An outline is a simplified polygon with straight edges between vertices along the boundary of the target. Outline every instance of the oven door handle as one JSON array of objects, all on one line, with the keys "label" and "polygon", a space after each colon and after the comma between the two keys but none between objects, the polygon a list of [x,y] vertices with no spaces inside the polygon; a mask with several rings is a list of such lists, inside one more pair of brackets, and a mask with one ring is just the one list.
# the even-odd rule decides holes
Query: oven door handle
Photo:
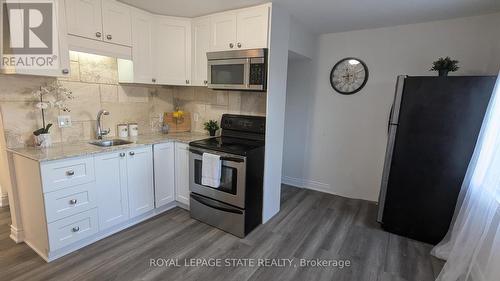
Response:
[{"label": "oven door handle", "polygon": [[[244,162],[244,159],[242,159],[234,157],[226,157],[222,156],[219,158],[223,161],[239,162],[240,163]],[[203,152],[197,150],[191,149],[189,149],[190,152],[195,154],[202,155],[203,155]]]},{"label": "oven door handle", "polygon": [[235,208],[231,208],[224,204],[224,205],[213,200],[207,199],[203,197],[193,193],[191,193],[191,198],[196,201],[204,205],[221,211],[233,213],[238,214],[242,214],[244,213],[240,210]]}]

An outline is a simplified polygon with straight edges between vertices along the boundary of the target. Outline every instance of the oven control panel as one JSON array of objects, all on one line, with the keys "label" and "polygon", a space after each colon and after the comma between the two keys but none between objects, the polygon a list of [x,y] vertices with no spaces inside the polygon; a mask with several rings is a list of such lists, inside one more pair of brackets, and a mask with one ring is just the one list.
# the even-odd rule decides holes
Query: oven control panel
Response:
[{"label": "oven control panel", "polygon": [[228,114],[225,114],[222,116],[221,125],[222,129],[238,131],[248,132],[252,133],[265,134],[265,117],[257,116],[232,115]]}]

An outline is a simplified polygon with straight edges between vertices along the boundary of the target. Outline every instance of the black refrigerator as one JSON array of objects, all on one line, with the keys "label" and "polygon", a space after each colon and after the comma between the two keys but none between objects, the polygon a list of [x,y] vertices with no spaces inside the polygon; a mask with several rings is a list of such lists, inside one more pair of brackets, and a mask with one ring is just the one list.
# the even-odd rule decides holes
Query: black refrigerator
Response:
[{"label": "black refrigerator", "polygon": [[390,232],[428,243],[437,244],[446,234],[450,225],[461,186],[474,150],[484,117],[496,80],[496,76],[413,77],[398,76],[395,96],[388,123],[388,141],[379,200],[378,220],[384,229]]}]

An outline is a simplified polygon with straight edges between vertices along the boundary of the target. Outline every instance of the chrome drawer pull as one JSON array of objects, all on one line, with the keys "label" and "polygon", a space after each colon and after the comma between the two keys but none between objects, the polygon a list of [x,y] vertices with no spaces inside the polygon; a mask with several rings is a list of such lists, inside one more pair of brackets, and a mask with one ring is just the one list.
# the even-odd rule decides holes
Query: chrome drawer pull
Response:
[{"label": "chrome drawer pull", "polygon": [[72,170],[70,170],[66,172],[66,175],[68,176],[72,176],[76,173]]},{"label": "chrome drawer pull", "polygon": [[73,227],[72,230],[73,232],[77,232],[81,229],[77,226],[75,227]]},{"label": "chrome drawer pull", "polygon": [[121,157],[125,157],[125,152],[124,154],[123,152],[118,155]]},{"label": "chrome drawer pull", "polygon": [[136,153],[132,151],[130,152],[129,153],[130,156],[134,156],[135,154]]},{"label": "chrome drawer pull", "polygon": [[77,199],[71,199],[69,202],[70,205],[75,205],[77,203]]}]

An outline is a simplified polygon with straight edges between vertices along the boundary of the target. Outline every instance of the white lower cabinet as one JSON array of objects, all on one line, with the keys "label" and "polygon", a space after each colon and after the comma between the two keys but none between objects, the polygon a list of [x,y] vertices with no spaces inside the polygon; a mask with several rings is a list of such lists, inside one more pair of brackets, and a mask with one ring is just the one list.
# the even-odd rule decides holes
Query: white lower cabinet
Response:
[{"label": "white lower cabinet", "polygon": [[157,144],[153,146],[154,152],[154,169],[155,191],[155,207],[157,208],[165,205],[174,201],[175,201],[175,160],[174,141],[169,143]]},{"label": "white lower cabinet", "polygon": [[189,145],[184,143],[175,143],[175,197],[177,201],[189,207],[189,192],[190,194],[189,185]]},{"label": "white lower cabinet", "polygon": [[153,175],[153,165],[152,146],[147,146],[149,147],[138,148],[127,151],[127,168],[128,190],[130,217],[135,217],[145,213],[154,209],[154,198]]},{"label": "white lower cabinet", "polygon": [[99,208],[99,223],[101,229],[105,229],[126,221],[129,217],[129,207],[127,183],[127,166],[126,151],[118,151],[110,153],[97,155],[94,159],[95,166],[97,198]]},{"label": "white lower cabinet", "polygon": [[153,162],[151,146],[127,150],[123,150],[101,155],[95,157],[95,165],[98,200],[100,228],[105,229],[147,212],[154,208],[153,173]]},{"label": "white lower cabinet", "polygon": [[53,260],[164,211],[175,201],[180,202],[183,208],[189,205],[189,146],[184,143],[169,142],[155,145],[147,145],[100,153],[90,156],[39,162],[13,153],[13,160],[16,179],[16,191],[19,197],[19,207],[24,230],[24,241],[47,261]]}]

